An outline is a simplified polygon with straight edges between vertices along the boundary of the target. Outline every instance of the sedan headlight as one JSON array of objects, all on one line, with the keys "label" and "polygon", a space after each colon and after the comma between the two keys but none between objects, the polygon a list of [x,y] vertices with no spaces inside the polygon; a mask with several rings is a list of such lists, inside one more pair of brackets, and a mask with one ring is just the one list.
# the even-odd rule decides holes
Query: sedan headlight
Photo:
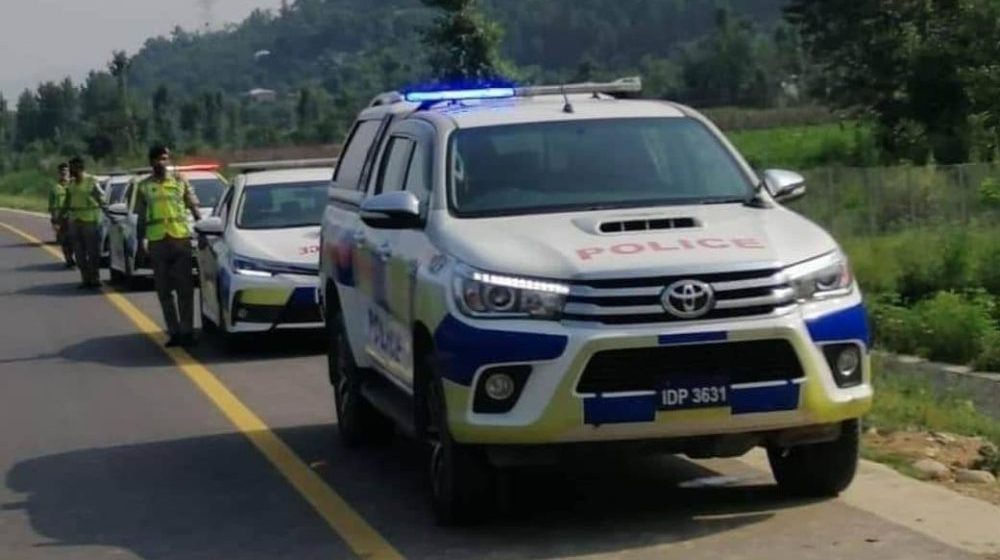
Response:
[{"label": "sedan headlight", "polygon": [[486,318],[519,318],[556,319],[561,315],[565,299],[570,290],[568,285],[553,282],[481,272],[465,267],[456,268],[454,280],[454,292],[459,308],[467,315]]},{"label": "sedan headlight", "polygon": [[788,268],[785,271],[794,290],[796,299],[801,302],[818,299],[843,296],[852,293],[854,286],[854,280],[846,256],[838,251]]},{"label": "sedan headlight", "polygon": [[270,277],[274,275],[264,264],[254,259],[238,256],[233,256],[232,261],[232,268],[235,274],[254,277]]}]

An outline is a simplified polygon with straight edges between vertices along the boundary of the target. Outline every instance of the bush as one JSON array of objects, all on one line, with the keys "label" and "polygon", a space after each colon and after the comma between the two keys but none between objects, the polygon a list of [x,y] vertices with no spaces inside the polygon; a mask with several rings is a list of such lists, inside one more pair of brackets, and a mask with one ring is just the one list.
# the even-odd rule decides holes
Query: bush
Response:
[{"label": "bush", "polygon": [[983,350],[986,339],[996,334],[996,327],[991,315],[993,304],[992,300],[979,294],[968,300],[953,292],[941,292],[932,298],[918,303],[912,310],[918,324],[917,328],[921,339],[918,347],[926,353],[926,357],[932,360],[966,364],[978,358]]},{"label": "bush", "polygon": [[981,352],[975,361],[974,365],[977,370],[985,371],[1000,372],[1000,331],[993,331],[983,338],[982,345],[983,347]]}]

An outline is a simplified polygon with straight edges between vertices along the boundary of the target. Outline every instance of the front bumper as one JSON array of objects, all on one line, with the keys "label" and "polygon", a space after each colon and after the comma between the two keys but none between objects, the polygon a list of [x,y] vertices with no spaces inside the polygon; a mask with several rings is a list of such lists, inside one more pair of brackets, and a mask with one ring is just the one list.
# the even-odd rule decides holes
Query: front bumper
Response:
[{"label": "front bumper", "polygon": [[[627,327],[521,321],[509,322],[475,321],[450,314],[435,332],[436,349],[442,368],[451,432],[459,442],[491,444],[537,444],[659,439],[782,430],[817,425],[827,425],[862,416],[871,407],[872,393],[867,322],[859,294],[840,299],[798,306],[773,316],[683,325]],[[659,391],[579,392],[579,383],[592,358],[601,351],[630,349],[649,352],[652,360],[657,348],[711,344],[720,351],[756,341],[786,341],[800,368],[796,376],[762,383],[732,383],[727,406],[663,411]],[[483,372],[499,365],[531,365],[531,371],[514,406],[506,413],[481,413],[474,410],[475,391]],[[838,387],[822,348],[834,343],[854,343],[863,351],[861,383],[845,388]]]},{"label": "front bumper", "polygon": [[269,277],[255,277],[240,275],[232,275],[227,273],[223,277],[224,300],[229,302],[231,323],[230,332],[262,332],[280,328],[296,328],[301,329],[320,328],[324,325],[319,310],[317,295],[318,280],[316,276],[280,274]]}]

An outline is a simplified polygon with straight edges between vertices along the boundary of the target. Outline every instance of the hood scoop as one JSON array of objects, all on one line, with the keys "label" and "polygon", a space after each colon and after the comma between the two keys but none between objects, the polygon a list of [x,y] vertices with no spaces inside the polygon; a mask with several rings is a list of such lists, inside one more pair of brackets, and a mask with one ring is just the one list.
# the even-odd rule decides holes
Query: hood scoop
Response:
[{"label": "hood scoop", "polygon": [[697,228],[702,226],[695,218],[689,217],[657,217],[655,218],[649,218],[607,221],[599,223],[597,228],[600,233],[608,234],[638,232],[647,231]]}]

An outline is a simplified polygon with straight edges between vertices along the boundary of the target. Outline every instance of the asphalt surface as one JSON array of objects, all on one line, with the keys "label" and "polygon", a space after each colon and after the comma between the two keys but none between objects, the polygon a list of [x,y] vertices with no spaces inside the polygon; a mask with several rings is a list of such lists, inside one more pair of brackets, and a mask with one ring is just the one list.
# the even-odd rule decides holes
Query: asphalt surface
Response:
[{"label": "asphalt surface", "polygon": [[[37,246],[0,227],[0,559],[193,558],[356,558],[347,530],[328,520],[251,441],[177,366],[173,360],[100,292],[77,290],[77,271],[67,270]],[[980,557],[854,505],[869,498],[807,502],[784,500],[777,495],[769,473],[744,461],[728,460],[693,462],[671,456],[640,460],[612,456],[598,462],[517,473],[509,512],[486,525],[463,529],[436,528],[426,502],[425,457],[421,447],[402,439],[385,448],[350,451],[337,444],[322,336],[296,333],[263,336],[231,352],[209,336],[190,352],[392,548],[405,558],[711,558],[963,559]],[[44,219],[0,211],[0,220],[50,243],[53,237]],[[163,324],[150,282],[123,295],[148,317]]]}]

